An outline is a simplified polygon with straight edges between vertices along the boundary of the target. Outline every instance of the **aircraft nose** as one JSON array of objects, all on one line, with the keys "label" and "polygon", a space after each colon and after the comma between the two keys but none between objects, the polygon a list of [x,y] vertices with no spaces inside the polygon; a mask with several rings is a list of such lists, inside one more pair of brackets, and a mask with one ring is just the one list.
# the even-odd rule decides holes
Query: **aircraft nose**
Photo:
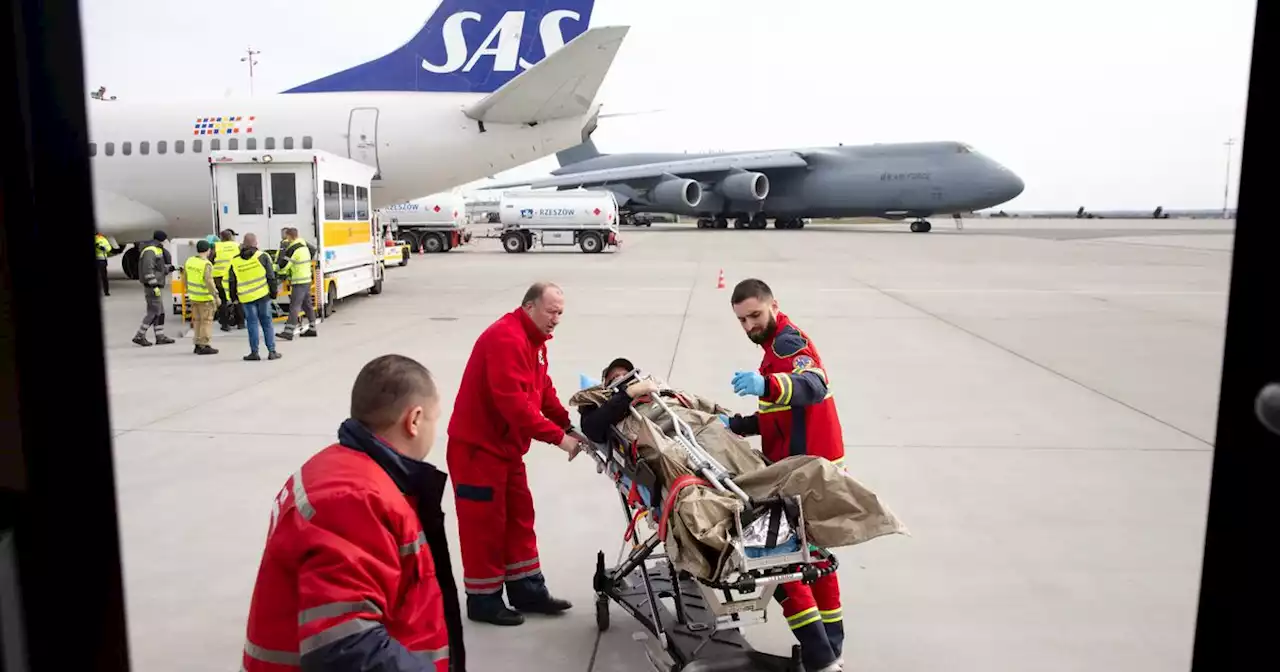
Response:
[{"label": "aircraft nose", "polygon": [[1023,193],[1025,186],[1024,181],[1017,175],[1011,171],[1007,171],[1004,177],[1004,184],[1002,190],[1005,195],[1005,200],[1011,200]]}]

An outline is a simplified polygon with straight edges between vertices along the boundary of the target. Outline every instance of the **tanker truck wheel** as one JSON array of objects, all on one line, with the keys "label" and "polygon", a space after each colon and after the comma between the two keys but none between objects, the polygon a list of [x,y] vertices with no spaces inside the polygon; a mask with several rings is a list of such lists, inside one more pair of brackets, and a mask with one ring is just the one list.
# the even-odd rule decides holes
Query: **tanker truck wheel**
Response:
[{"label": "tanker truck wheel", "polygon": [[587,232],[582,235],[579,243],[580,247],[584,253],[596,253],[600,252],[603,246],[603,242],[599,234],[592,232]]},{"label": "tanker truck wheel", "polygon": [[504,250],[509,253],[517,253],[524,252],[527,246],[524,236],[517,232],[512,232],[502,235],[502,242]]}]

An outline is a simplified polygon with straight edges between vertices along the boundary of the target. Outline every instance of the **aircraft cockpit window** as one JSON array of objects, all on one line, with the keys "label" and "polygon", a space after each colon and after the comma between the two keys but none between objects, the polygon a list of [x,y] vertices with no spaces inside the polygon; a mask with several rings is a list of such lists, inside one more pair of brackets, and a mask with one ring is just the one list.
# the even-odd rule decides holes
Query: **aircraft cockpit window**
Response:
[{"label": "aircraft cockpit window", "polygon": [[312,140],[311,136],[303,136],[302,141],[302,149],[312,149]]},{"label": "aircraft cockpit window", "polygon": [[961,143],[957,148],[957,153],[964,154],[971,153],[972,149],[969,145]]},{"label": "aircraft cockpit window", "polygon": [[264,144],[266,150],[275,150],[275,141],[274,137],[269,137],[265,139]]},{"label": "aircraft cockpit window", "polygon": [[203,153],[203,141],[200,139],[194,139],[193,142],[193,153],[199,154]]},{"label": "aircraft cockpit window", "polygon": [[115,147],[114,142],[106,142],[105,145],[105,156],[113,156],[115,153]]},{"label": "aircraft cockpit window", "polygon": [[238,150],[238,138],[232,138],[228,140],[228,149],[232,151]]},{"label": "aircraft cockpit window", "polygon": [[157,153],[163,155],[167,153],[167,141],[157,141]]},{"label": "aircraft cockpit window", "polygon": [[121,150],[123,155],[128,156],[132,154],[132,146],[131,141],[126,141],[122,143],[122,148]]},{"label": "aircraft cockpit window", "polygon": [[149,141],[141,141],[139,145],[140,155],[149,155],[150,151],[150,145]]},{"label": "aircraft cockpit window", "polygon": [[183,154],[185,150],[185,144],[183,140],[177,140],[174,144],[175,153],[179,154]]},{"label": "aircraft cockpit window", "polygon": [[246,138],[246,150],[257,150],[257,142],[256,138]]},{"label": "aircraft cockpit window", "polygon": [[96,156],[97,152],[97,147],[96,143],[91,142],[89,145],[89,154],[92,158],[92,156]]}]

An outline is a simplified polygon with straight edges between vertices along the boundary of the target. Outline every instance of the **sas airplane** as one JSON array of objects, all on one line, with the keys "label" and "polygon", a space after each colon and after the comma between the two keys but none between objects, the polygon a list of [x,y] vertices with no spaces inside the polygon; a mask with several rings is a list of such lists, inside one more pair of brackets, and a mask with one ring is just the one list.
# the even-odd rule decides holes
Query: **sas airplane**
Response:
[{"label": "sas airplane", "polygon": [[223,150],[322,150],[349,157],[375,167],[373,202],[378,208],[451,188],[535,160],[580,143],[584,130],[601,116],[594,99],[628,30],[627,26],[588,28],[595,0],[443,0],[419,32],[403,46],[377,59],[270,96],[187,102],[149,102],[89,101],[89,145],[98,231],[115,240],[117,250],[130,243],[121,263],[127,277],[137,278],[138,243],[163,228],[171,238],[200,237],[213,233],[209,152]]}]

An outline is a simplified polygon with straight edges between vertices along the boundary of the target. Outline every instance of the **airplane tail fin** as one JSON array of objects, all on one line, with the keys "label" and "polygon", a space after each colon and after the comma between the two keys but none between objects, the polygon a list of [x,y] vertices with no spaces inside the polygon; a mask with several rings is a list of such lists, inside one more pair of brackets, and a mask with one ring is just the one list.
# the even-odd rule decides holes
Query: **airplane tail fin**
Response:
[{"label": "airplane tail fin", "polygon": [[575,146],[556,153],[556,158],[559,166],[566,166],[602,156],[590,138],[586,138],[581,144]]},{"label": "airplane tail fin", "polygon": [[493,123],[534,123],[584,115],[593,110],[595,97],[629,29],[624,26],[591,28],[506,84],[465,110],[467,116],[478,121]]},{"label": "airplane tail fin", "polygon": [[587,30],[595,0],[442,0],[420,31],[405,44],[384,56],[290,89],[283,93],[302,93],[380,91],[492,93]]}]

